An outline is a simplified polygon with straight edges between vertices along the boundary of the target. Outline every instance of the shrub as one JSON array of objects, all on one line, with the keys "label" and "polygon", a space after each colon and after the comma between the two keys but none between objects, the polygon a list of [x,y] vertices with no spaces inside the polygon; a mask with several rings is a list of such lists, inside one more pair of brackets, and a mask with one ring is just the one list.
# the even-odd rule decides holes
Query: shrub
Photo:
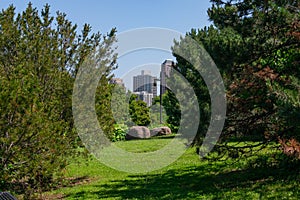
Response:
[{"label": "shrub", "polygon": [[118,141],[125,140],[125,137],[127,133],[128,129],[128,127],[126,125],[122,124],[115,124],[114,127],[114,136],[112,140],[113,142]]}]

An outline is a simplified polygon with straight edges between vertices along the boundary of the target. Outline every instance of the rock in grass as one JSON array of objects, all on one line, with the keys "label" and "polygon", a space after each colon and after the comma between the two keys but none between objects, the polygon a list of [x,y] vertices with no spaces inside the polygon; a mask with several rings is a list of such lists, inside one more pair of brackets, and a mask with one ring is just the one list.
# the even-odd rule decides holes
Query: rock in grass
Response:
[{"label": "rock in grass", "polygon": [[172,132],[170,128],[168,127],[158,127],[160,128],[156,128],[152,129],[150,133],[151,133],[151,136],[156,136],[167,135],[172,134]]},{"label": "rock in grass", "polygon": [[150,136],[150,131],[147,127],[143,126],[135,126],[131,127],[126,135],[126,140],[137,139],[139,139],[150,138],[151,134]]}]

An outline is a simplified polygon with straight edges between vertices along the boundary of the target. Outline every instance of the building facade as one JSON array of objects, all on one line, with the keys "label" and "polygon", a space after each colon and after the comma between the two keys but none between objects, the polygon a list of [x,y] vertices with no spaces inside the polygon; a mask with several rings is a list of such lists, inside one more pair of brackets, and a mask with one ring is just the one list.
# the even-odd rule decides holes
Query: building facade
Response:
[{"label": "building facade", "polygon": [[145,91],[140,91],[142,92],[134,92],[134,95],[135,93],[138,97],[138,100],[140,100],[144,101],[147,105],[149,108],[152,104],[153,98],[153,93],[149,93]]},{"label": "building facade", "polygon": [[161,65],[160,82],[161,80],[160,85],[161,83],[160,91],[161,89],[160,93],[161,95],[165,93],[167,89],[167,84],[166,79],[171,76],[171,71],[175,64],[173,60],[167,59],[169,60],[165,60]]},{"label": "building facade", "polygon": [[155,84],[156,82],[156,77],[155,77],[151,75],[151,71],[147,70],[142,70],[141,73],[141,75],[134,76],[133,79],[133,92],[144,92],[144,91],[148,93],[152,93],[154,98],[155,97],[157,96],[157,85]]}]

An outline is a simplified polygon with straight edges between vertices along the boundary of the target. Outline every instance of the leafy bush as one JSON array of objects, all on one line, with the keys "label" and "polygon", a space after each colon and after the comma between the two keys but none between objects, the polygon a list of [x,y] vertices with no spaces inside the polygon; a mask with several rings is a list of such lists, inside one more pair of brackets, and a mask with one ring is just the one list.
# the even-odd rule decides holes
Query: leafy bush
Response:
[{"label": "leafy bush", "polygon": [[118,141],[125,140],[125,137],[127,133],[128,129],[128,127],[126,125],[122,124],[115,124],[114,127],[114,136],[112,140],[113,142]]},{"label": "leafy bush", "polygon": [[137,100],[138,98],[138,96],[134,94],[135,95],[131,95],[129,102],[129,113],[133,122],[137,125],[140,126],[147,126],[151,123],[150,114],[150,110],[145,102],[141,100]]}]

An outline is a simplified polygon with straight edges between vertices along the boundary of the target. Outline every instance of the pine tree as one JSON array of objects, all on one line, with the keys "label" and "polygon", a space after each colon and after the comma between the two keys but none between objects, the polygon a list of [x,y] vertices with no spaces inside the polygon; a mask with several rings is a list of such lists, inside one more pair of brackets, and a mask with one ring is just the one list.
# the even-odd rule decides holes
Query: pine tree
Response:
[{"label": "pine tree", "polygon": [[[23,193],[25,198],[30,198],[33,194],[47,189],[53,184],[55,175],[59,174],[67,164],[67,157],[73,154],[78,136],[73,126],[72,107],[72,93],[74,81],[79,68],[85,59],[96,47],[110,55],[114,53],[109,50],[109,46],[101,45],[115,35],[114,28],[110,34],[102,38],[99,33],[92,34],[90,25],[85,25],[81,35],[76,32],[77,26],[72,24],[63,13],[58,12],[56,17],[50,16],[50,6],[46,5],[41,12],[29,4],[25,11],[16,15],[15,8],[11,6],[0,12],[0,133],[0,190],[10,190],[16,193]],[[114,55],[107,68],[105,78],[114,69],[115,61]],[[107,90],[103,87],[99,89],[99,93]]]}]

